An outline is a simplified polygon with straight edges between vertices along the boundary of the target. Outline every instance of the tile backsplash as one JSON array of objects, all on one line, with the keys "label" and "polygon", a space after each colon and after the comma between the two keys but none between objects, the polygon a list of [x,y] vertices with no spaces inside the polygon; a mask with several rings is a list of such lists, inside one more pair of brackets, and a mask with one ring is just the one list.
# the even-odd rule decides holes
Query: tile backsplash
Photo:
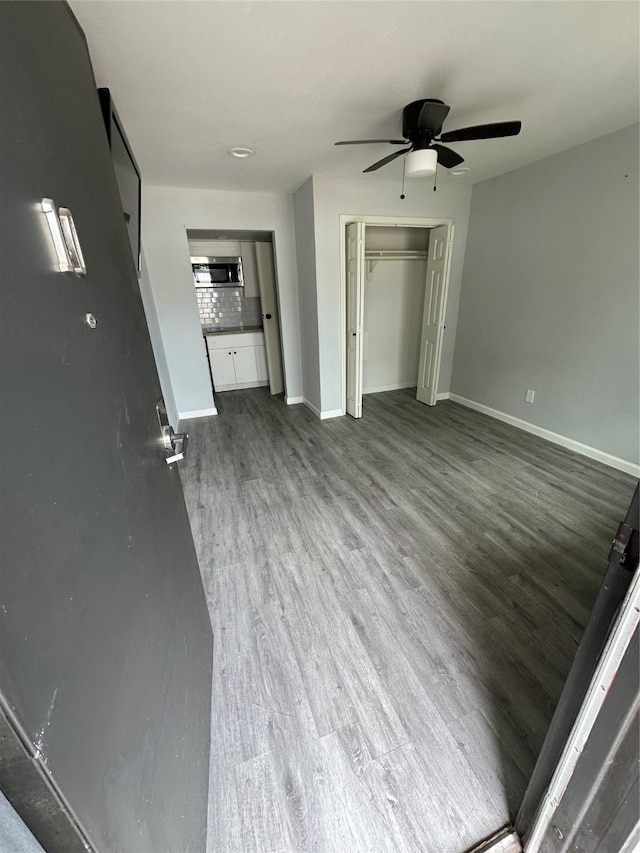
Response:
[{"label": "tile backsplash", "polygon": [[245,297],[242,288],[218,288],[198,287],[196,291],[201,326],[223,329],[231,327],[246,326],[261,326],[262,322],[260,297]]}]

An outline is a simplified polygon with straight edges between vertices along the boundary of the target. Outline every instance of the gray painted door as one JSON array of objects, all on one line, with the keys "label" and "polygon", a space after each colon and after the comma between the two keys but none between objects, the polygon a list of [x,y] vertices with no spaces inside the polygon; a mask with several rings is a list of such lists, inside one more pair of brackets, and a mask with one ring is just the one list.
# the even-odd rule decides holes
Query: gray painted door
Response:
[{"label": "gray painted door", "polygon": [[[160,389],[88,54],[80,29],[63,2],[0,4],[0,183],[2,426],[0,640],[0,698],[37,759],[61,791],[93,844],[101,851],[204,851],[209,754],[212,634],[177,467],[165,464],[155,409]],[[40,203],[47,196],[73,213],[87,268],[86,276],[58,272]],[[84,320],[89,311],[98,319],[94,330]]]}]

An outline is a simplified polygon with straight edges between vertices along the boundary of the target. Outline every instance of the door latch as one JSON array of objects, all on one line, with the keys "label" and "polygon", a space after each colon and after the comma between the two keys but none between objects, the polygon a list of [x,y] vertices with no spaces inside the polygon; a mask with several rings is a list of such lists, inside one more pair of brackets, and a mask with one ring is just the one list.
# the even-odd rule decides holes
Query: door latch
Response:
[{"label": "door latch", "polygon": [[156,405],[156,409],[161,430],[161,436],[164,449],[171,454],[165,458],[165,462],[170,465],[185,458],[188,442],[188,433],[175,433],[174,429],[169,423],[165,404],[162,397]]},{"label": "door latch", "polygon": [[[635,531],[633,526],[625,522],[621,522],[616,533],[609,556],[609,562],[615,562],[619,566],[624,565],[630,552]],[[630,565],[629,568],[633,569],[636,566]]]}]

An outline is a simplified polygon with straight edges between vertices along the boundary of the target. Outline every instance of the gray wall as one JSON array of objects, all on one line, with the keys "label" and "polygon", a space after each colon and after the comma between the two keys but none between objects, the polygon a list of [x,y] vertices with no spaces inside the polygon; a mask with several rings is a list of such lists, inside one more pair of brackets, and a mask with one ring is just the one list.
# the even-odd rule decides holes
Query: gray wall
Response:
[{"label": "gray wall", "polygon": [[316,292],[316,266],[313,180],[311,176],[298,190],[294,195],[293,201],[294,209],[300,327],[302,370],[304,396],[317,410],[321,409],[317,305]]},{"label": "gray wall", "polygon": [[[639,234],[638,125],[633,126],[474,186],[451,387],[454,393],[552,431],[629,462],[639,462],[639,299],[638,280]],[[534,405],[525,403],[526,388],[536,389]]]}]

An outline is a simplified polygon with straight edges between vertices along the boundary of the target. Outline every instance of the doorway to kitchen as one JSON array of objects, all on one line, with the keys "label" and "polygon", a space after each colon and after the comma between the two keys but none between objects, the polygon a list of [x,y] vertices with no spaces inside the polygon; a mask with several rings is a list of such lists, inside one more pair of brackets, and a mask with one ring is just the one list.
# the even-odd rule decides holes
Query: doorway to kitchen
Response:
[{"label": "doorway to kitchen", "polygon": [[276,270],[274,260],[273,233],[264,231],[238,231],[188,230],[187,235],[201,326],[213,389],[216,395],[229,391],[266,386],[273,396],[284,392],[283,364]]},{"label": "doorway to kitchen", "polygon": [[355,419],[362,416],[364,394],[415,387],[417,400],[428,405],[435,405],[438,398],[438,383],[445,325],[450,265],[454,226],[452,220],[354,216],[342,215],[341,222],[343,341],[343,409]]}]

